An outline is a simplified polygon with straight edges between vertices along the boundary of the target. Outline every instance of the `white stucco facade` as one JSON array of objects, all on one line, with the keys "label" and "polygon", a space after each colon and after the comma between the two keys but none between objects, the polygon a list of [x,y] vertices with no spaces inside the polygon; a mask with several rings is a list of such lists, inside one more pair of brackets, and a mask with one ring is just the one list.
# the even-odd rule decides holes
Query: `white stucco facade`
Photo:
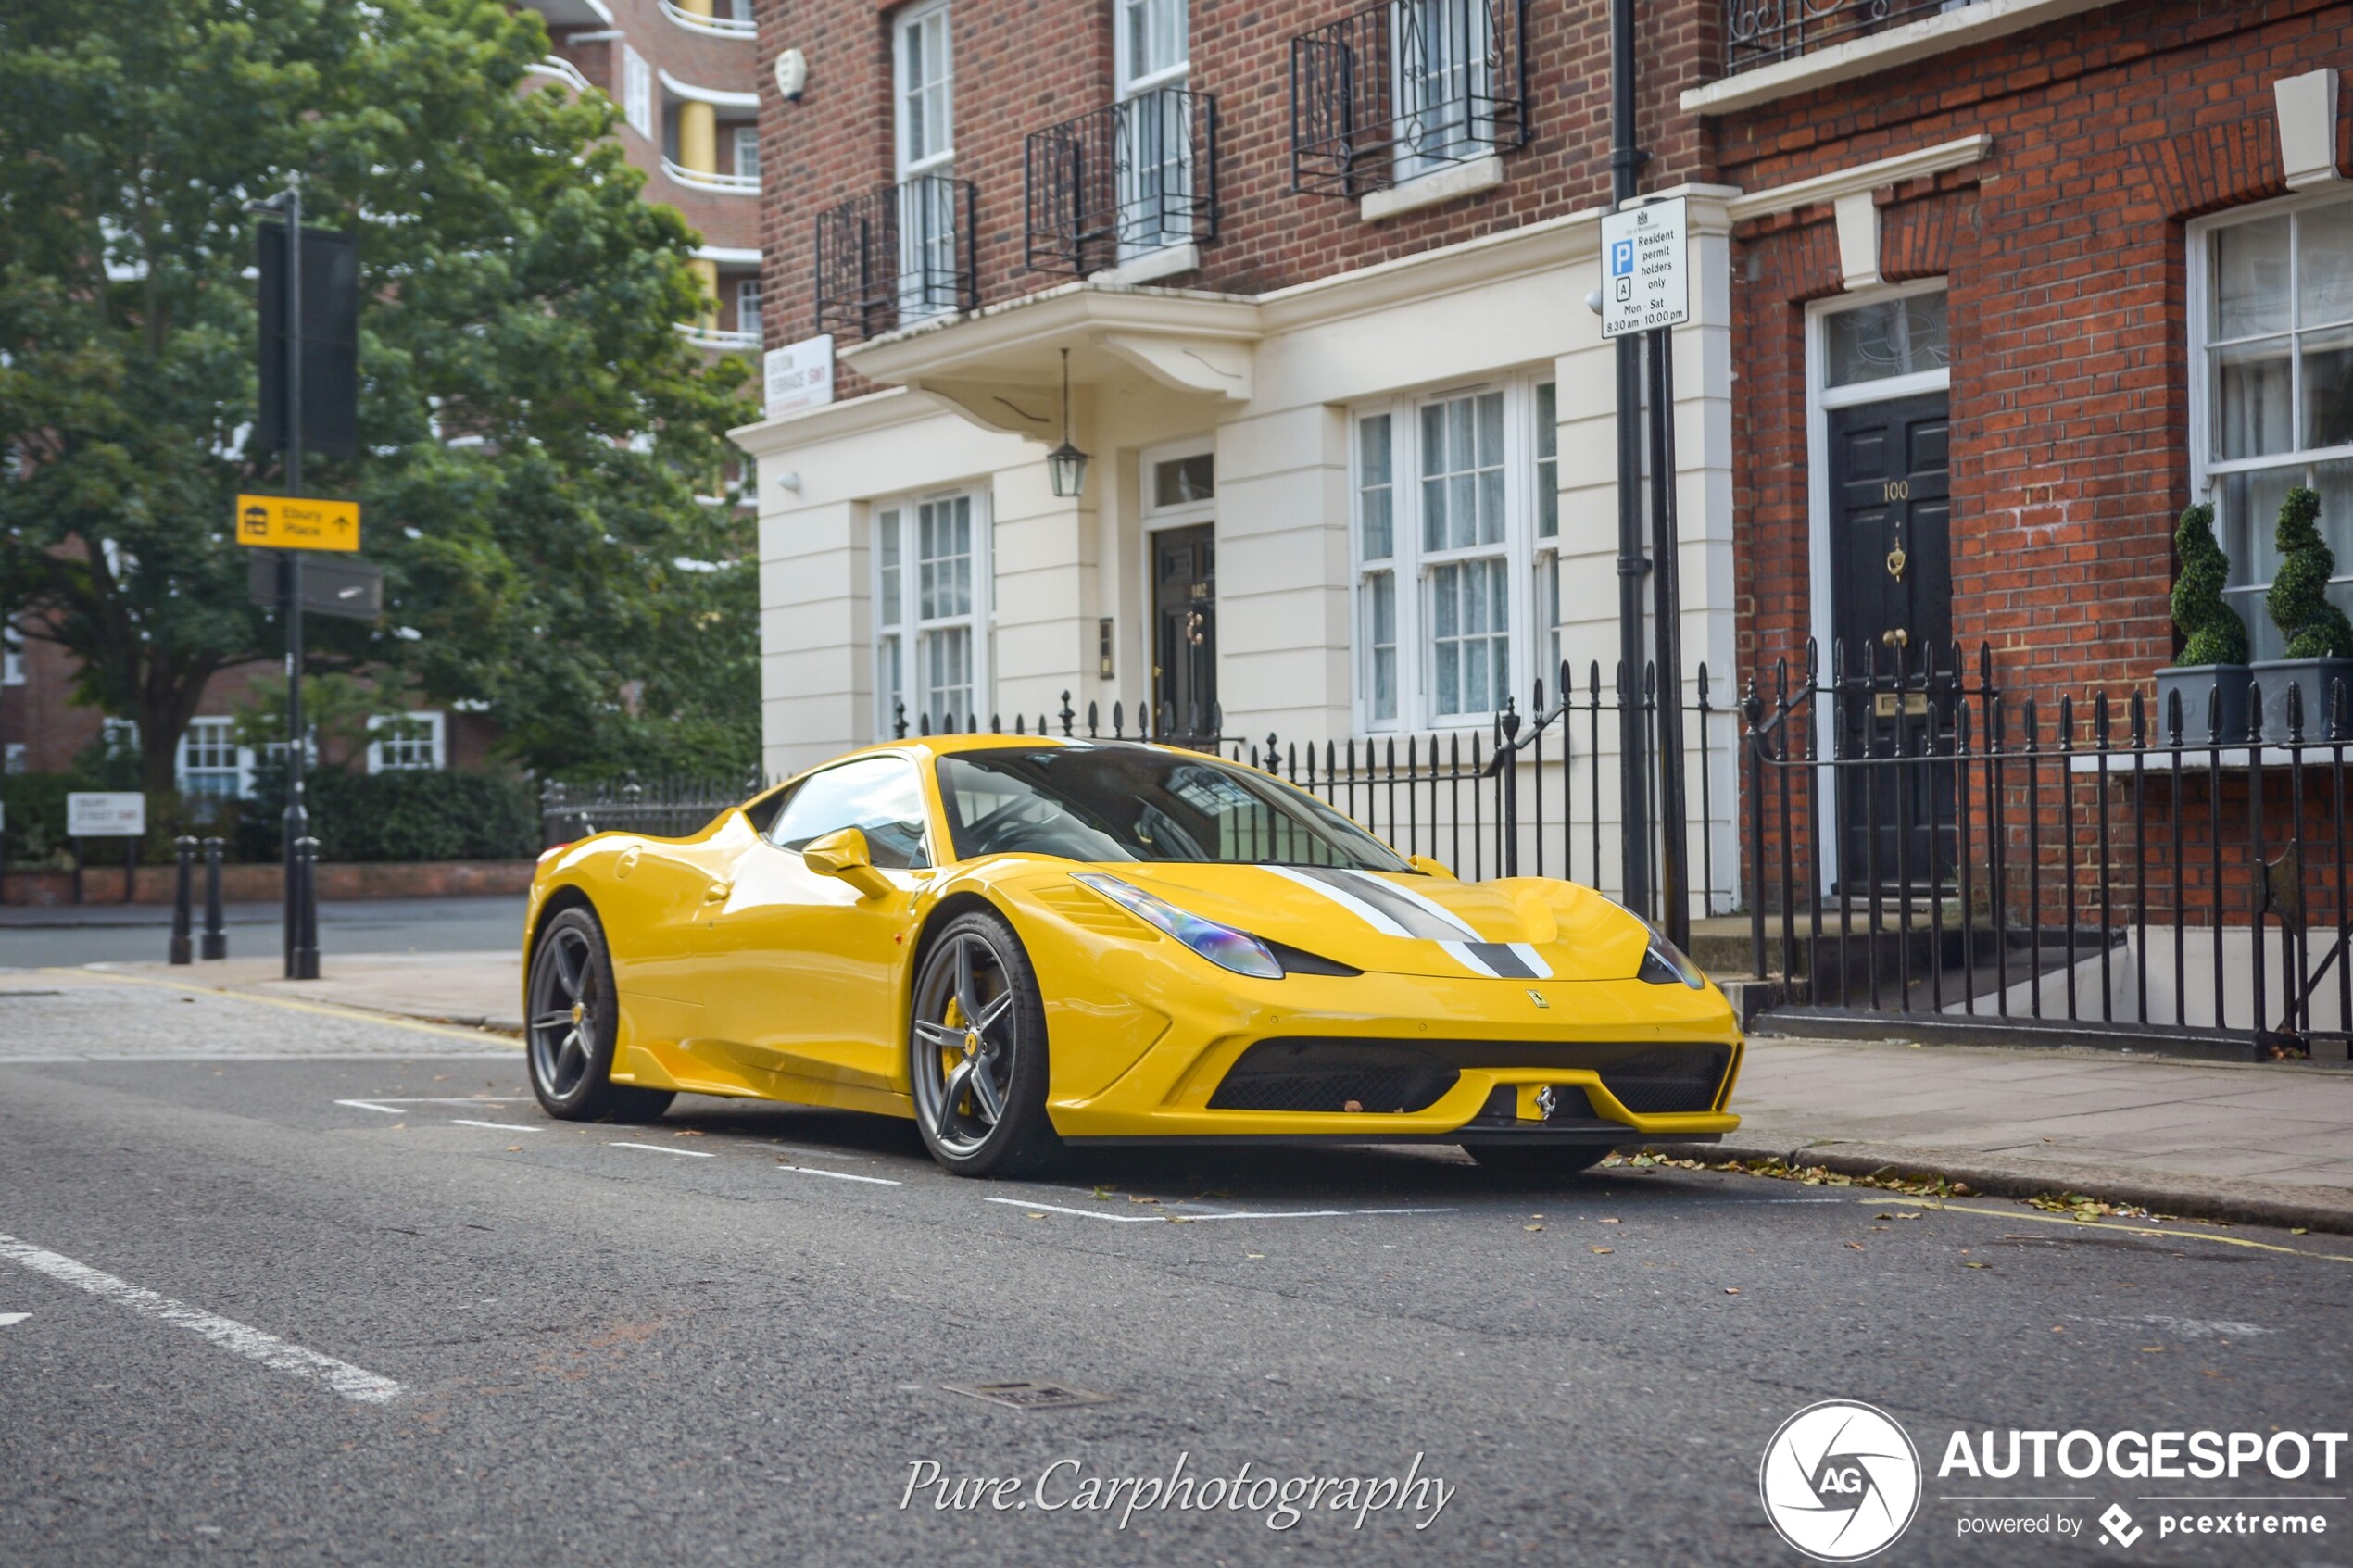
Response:
[{"label": "white stucco facade", "polygon": [[[1431,683],[1444,679],[1456,709],[1474,689],[1439,672],[1431,639],[1444,630],[1428,597],[1449,558],[1424,565],[1401,537],[1393,585],[1418,639],[1395,647],[1388,714],[1372,699],[1363,419],[1390,411],[1400,520],[1446,505],[1433,466],[1439,403],[1477,424],[1479,463],[1491,429],[1504,433],[1511,687],[1523,712],[1557,645],[1581,692],[1595,660],[1609,690],[1618,649],[1614,352],[1584,298],[1598,282],[1599,211],[1548,221],[1252,298],[1088,281],[849,347],[844,363],[891,389],[745,428],[735,438],[759,460],[764,766],[781,775],[891,734],[877,598],[916,608],[914,590],[887,591],[876,521],[909,529],[925,496],[972,497],[971,709],[984,725],[1095,707],[1103,719],[1153,699],[1150,547],[1155,466],[1172,454],[1214,453],[1214,495],[1179,515],[1215,526],[1215,684],[1226,734],[1317,742],[1491,728],[1491,708],[1442,713]],[[1705,663],[1718,707],[1733,701],[1734,622],[1727,192],[1693,188],[1693,320],[1674,336],[1682,626],[1687,696]],[[1732,886],[1733,725],[1727,716],[1710,730],[1708,827],[1718,899]],[[1071,437],[1094,458],[1077,500],[1052,497],[1043,454],[1063,434],[1058,378],[1065,348],[1072,379]],[[1569,793],[1581,813],[1597,767],[1605,833],[1617,815],[1614,734],[1590,757],[1581,722],[1574,738]],[[1549,384],[1557,458],[1541,470],[1536,418]],[[1557,506],[1557,533],[1538,537],[1534,519],[1548,484]],[[911,727],[923,721],[920,684],[900,664]],[[894,533],[900,571],[914,571],[912,533]],[[1110,675],[1101,666],[1103,621],[1111,621]]]}]

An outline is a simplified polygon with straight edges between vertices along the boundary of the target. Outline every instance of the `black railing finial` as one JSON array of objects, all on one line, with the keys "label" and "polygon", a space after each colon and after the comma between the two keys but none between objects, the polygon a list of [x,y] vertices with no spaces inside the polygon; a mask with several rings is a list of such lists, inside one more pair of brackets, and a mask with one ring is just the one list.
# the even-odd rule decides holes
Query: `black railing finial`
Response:
[{"label": "black railing finial", "polygon": [[[1072,706],[1072,695],[1066,688],[1061,695],[1062,707],[1058,714],[1063,737],[1071,737],[1076,715]],[[1090,701],[1088,715],[1090,734],[1093,727],[1093,705]],[[1041,734],[1043,732],[1043,725],[1041,721]]]}]

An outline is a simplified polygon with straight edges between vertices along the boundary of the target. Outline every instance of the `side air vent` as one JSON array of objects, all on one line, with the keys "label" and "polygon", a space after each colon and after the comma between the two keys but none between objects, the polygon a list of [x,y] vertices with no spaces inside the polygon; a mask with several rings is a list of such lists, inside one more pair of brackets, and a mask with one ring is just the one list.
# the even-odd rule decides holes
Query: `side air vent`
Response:
[{"label": "side air vent", "polygon": [[1654,1047],[1600,1066],[1598,1073],[1604,1086],[1630,1111],[1639,1114],[1707,1111],[1713,1108],[1728,1062],[1728,1053],[1718,1047]]},{"label": "side air vent", "polygon": [[1252,1046],[1227,1073],[1209,1099],[1209,1109],[1277,1111],[1395,1113],[1424,1110],[1452,1088],[1460,1075],[1453,1068],[1416,1049],[1382,1044],[1309,1040],[1269,1040]]}]

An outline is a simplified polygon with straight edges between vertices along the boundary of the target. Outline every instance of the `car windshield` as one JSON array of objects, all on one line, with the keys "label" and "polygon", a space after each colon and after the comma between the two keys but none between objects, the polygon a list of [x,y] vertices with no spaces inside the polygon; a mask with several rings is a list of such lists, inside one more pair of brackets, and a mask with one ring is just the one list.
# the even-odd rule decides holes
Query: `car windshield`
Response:
[{"label": "car windshield", "polygon": [[1394,852],[1319,799],[1259,774],[1204,757],[1129,744],[996,749],[943,757],[937,771],[958,857],[969,859],[995,853],[1026,852],[1101,862],[1164,860],[1326,866],[1385,872],[1412,871]]}]

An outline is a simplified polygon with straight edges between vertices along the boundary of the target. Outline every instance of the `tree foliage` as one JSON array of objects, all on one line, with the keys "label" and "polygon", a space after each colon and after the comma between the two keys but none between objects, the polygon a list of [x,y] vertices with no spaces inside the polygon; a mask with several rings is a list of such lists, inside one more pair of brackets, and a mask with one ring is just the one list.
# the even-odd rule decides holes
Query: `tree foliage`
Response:
[{"label": "tree foliage", "polygon": [[2326,598],[2326,589],[2334,573],[2334,555],[2319,530],[2320,498],[2316,491],[2300,485],[2288,492],[2279,517],[2275,542],[2281,562],[2267,597],[2268,613],[2287,640],[2286,658],[2353,657],[2353,627],[2343,610]]},{"label": "tree foliage", "polygon": [[2181,569],[2171,596],[2172,620],[2186,640],[2179,662],[2185,666],[2246,663],[2248,653],[2248,633],[2244,621],[2224,598],[2229,564],[2213,531],[2214,507],[2201,502],[2183,510],[2173,540]]},{"label": "tree foliage", "polygon": [[483,704],[520,760],[552,770],[736,768],[756,752],[756,616],[747,524],[722,494],[726,427],[749,418],[740,362],[711,362],[673,330],[705,308],[688,260],[696,239],[672,209],[647,206],[615,140],[613,106],[525,81],[548,44],[537,15],[484,0],[145,0],[132,8],[0,0],[0,434],[13,457],[0,487],[0,608],[78,656],[82,700],[140,721],[149,787],[170,786],[172,747],[213,672],[280,650],[273,613],[247,606],[244,553],[230,535],[233,495],[278,483],[277,458],[245,450],[255,402],[252,202],[301,179],[307,221],[357,232],[362,269],[360,458],[306,463],[306,489],[363,502],[364,557],[388,569],[384,622],[308,621],[315,669],[361,671],[441,703]]}]

